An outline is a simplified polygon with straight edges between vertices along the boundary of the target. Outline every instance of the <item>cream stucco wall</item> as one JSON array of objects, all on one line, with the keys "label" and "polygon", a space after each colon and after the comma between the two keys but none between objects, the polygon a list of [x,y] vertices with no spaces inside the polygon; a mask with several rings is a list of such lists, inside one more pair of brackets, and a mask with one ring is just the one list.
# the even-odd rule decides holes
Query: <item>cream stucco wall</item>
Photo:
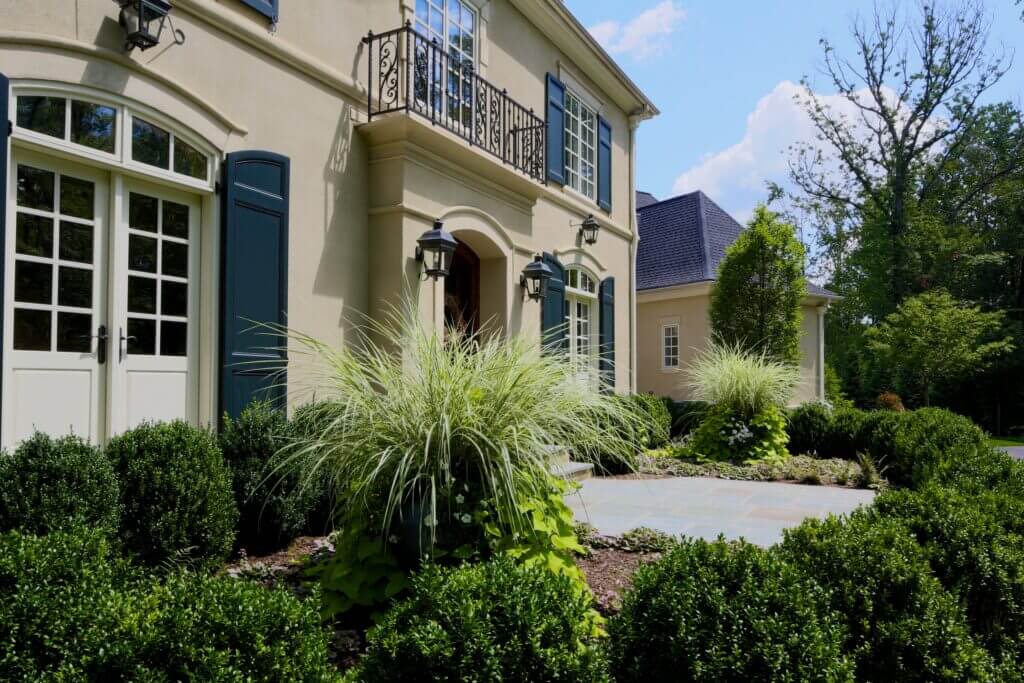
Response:
[{"label": "cream stucco wall", "polygon": [[[641,292],[638,305],[638,369],[637,390],[688,401],[693,395],[687,386],[686,369],[700,351],[706,348],[711,336],[708,312],[710,303],[710,284],[698,284],[665,290]],[[799,403],[824,399],[819,371],[824,341],[819,317],[824,313],[825,300],[807,299],[801,307],[801,324],[800,359],[801,379],[792,402]],[[679,324],[680,350],[680,364],[678,369],[663,369],[662,346],[662,327],[671,323]]]},{"label": "cream stucco wall", "polygon": [[[601,105],[600,112],[613,126],[613,207],[609,215],[569,190],[532,181],[450,135],[401,114],[367,123],[365,33],[395,28],[412,15],[414,0],[283,0],[275,33],[265,19],[235,0],[174,0],[173,23],[187,37],[184,45],[173,45],[167,37],[152,50],[125,54],[116,3],[106,0],[0,0],[0,71],[10,77],[14,88],[33,82],[81,87],[153,110],[210,149],[218,160],[231,151],[263,149],[291,158],[288,324],[327,342],[342,345],[361,314],[378,315],[410,286],[425,321],[441,321],[440,285],[421,283],[413,256],[416,238],[438,217],[482,257],[481,309],[505,333],[539,334],[540,304],[523,299],[518,274],[536,253],[547,251],[587,266],[597,277],[616,277],[617,389],[632,388],[633,280],[633,129],[651,113],[639,109],[646,102],[598,49],[564,38],[580,28],[560,14],[564,9],[549,0],[472,0],[481,11],[480,71],[543,118],[545,73],[570,73]],[[199,419],[211,422],[216,411],[220,199],[209,190],[203,194],[203,253]],[[596,246],[580,245],[574,225],[593,212],[603,227]],[[577,59],[569,58],[558,45],[571,45]]]}]

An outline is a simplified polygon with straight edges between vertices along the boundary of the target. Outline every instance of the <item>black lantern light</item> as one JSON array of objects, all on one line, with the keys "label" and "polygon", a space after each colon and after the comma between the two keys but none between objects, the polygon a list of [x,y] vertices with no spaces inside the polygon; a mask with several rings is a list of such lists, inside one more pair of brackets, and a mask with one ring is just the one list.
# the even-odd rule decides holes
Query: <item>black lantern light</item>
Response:
[{"label": "black lantern light", "polygon": [[449,274],[453,255],[457,247],[457,241],[444,229],[442,220],[436,220],[433,229],[426,232],[417,240],[416,260],[424,263],[426,277],[436,280]]},{"label": "black lantern light", "polygon": [[539,300],[545,297],[548,282],[553,276],[553,270],[545,263],[544,263],[541,256],[536,256],[533,261],[526,266],[521,275],[520,284],[525,290],[530,300]]},{"label": "black lantern light", "polygon": [[[130,51],[136,47],[143,51],[158,45],[165,23],[170,21],[169,14],[171,10],[171,4],[166,0],[118,0],[121,7],[119,22],[126,33],[125,51]],[[175,44],[183,44],[185,39],[184,34],[171,26]]]},{"label": "black lantern light", "polygon": [[599,224],[593,215],[588,215],[579,226],[579,233],[587,245],[594,245],[597,241],[599,229],[600,228]]}]

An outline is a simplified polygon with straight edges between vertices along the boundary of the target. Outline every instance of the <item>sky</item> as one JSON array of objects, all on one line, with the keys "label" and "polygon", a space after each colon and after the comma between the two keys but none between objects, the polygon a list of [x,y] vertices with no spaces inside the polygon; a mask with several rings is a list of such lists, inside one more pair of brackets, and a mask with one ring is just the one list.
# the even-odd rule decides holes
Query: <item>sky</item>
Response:
[{"label": "sky", "polygon": [[[821,38],[828,38],[840,54],[853,56],[848,26],[859,13],[870,17],[872,0],[565,0],[567,5],[662,112],[660,116],[641,125],[639,133],[637,187],[661,199],[699,189],[743,222],[766,197],[765,180],[774,180],[788,187],[786,148],[795,141],[813,139],[811,124],[793,100],[801,78],[807,76],[815,92],[826,97],[835,94],[822,70]],[[1024,22],[1014,0],[982,0],[992,21],[988,48],[1015,57],[1011,69],[984,101],[1010,101],[1024,106]],[[889,0],[902,11],[914,12],[919,0]]]}]

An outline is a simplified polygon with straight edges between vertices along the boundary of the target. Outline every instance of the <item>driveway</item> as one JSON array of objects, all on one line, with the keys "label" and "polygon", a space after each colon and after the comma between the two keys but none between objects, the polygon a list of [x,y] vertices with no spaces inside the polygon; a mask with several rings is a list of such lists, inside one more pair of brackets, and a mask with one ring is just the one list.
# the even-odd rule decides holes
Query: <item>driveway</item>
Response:
[{"label": "driveway", "polygon": [[875,493],[870,490],[780,483],[735,481],[709,478],[683,478],[661,479],[620,479],[598,478],[583,481],[580,492],[566,498],[577,520],[587,522],[606,535],[617,535],[638,527],[649,527],[674,535],[683,535],[713,540],[721,533],[729,540],[741,538],[762,546],[772,545],[781,539],[783,529],[795,526],[808,517],[824,518],[830,514],[844,514],[872,501]]}]

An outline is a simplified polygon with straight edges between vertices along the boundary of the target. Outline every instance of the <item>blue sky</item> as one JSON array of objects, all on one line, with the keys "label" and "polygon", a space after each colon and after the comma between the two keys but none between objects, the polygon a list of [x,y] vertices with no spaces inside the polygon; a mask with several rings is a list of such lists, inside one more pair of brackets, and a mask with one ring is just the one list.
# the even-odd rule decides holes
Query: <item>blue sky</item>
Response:
[{"label": "blue sky", "polygon": [[[661,116],[640,126],[637,185],[661,198],[700,188],[742,221],[765,195],[764,179],[786,181],[785,149],[792,141],[809,136],[808,122],[791,102],[796,83],[807,74],[816,92],[827,96],[833,92],[818,71],[821,61],[820,37],[828,37],[843,54],[851,54],[848,26],[858,11],[871,13],[871,0],[566,0],[567,5],[605,46],[662,111]],[[1021,105],[1024,98],[1024,23],[1013,0],[984,0],[993,22],[989,48],[1016,52],[1015,64],[987,100],[1011,100]],[[918,0],[893,0],[902,10],[913,11]]]}]

